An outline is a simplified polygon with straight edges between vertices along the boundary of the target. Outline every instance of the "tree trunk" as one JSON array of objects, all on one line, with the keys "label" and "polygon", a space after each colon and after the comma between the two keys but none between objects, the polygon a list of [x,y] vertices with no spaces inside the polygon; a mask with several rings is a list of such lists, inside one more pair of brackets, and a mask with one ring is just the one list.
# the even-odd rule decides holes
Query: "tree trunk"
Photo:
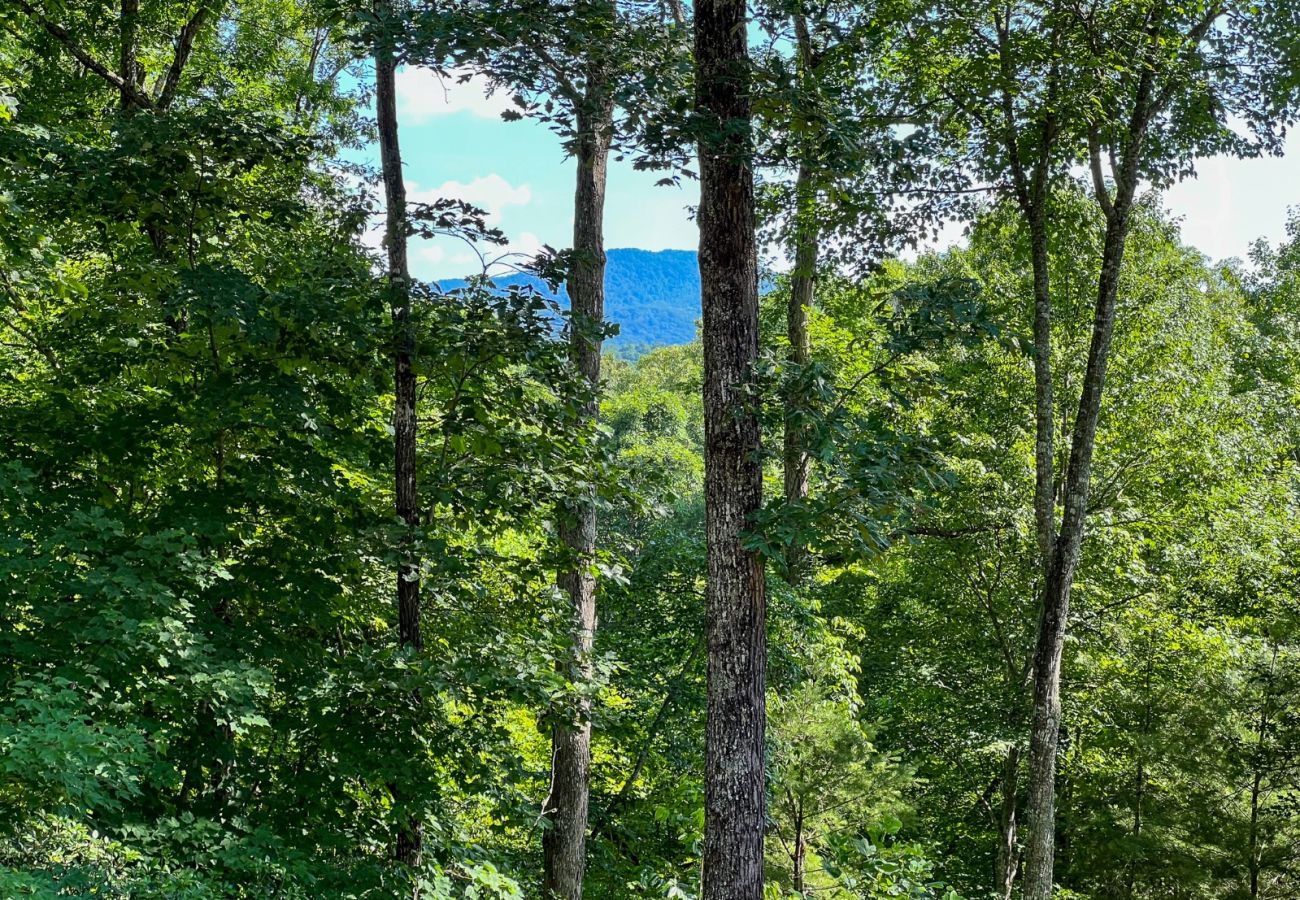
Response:
[{"label": "tree trunk", "polygon": [[758,351],[758,300],[753,173],[750,164],[750,77],[745,0],[699,0],[695,10],[696,104],[707,130],[700,144],[701,179],[699,264],[702,288],[704,372],[706,537],[708,562],[707,617],[708,663],[703,881],[704,900],[762,900],[765,803],[764,740],[765,718],[765,574],[762,558],[742,545],[742,534],[762,502],[759,424],[748,392]]},{"label": "tree trunk", "polygon": [[1060,700],[1060,671],[1072,586],[1081,551],[1088,501],[1091,466],[1113,330],[1120,275],[1136,181],[1136,162],[1125,167],[1125,177],[1119,186],[1113,209],[1108,216],[1089,355],[1076,418],[1065,484],[1064,510],[1045,586],[1034,660],[1034,682],[1029,795],[1027,809],[1029,836],[1025,857],[1024,900],[1048,900],[1052,897],[1055,839],[1055,774],[1061,715]]},{"label": "tree trunk", "polygon": [[120,16],[120,58],[119,67],[122,84],[120,91],[120,104],[123,111],[128,112],[136,108],[136,98],[139,92],[140,74],[138,58],[138,28],[139,0],[122,0]]},{"label": "tree trunk", "polygon": [[806,874],[805,874],[807,846],[804,828],[804,821],[802,804],[800,804],[795,820],[793,872],[793,889],[800,897],[804,896]]},{"label": "tree trunk", "polygon": [[1020,748],[1014,744],[1008,747],[1005,757],[1001,782],[1002,799],[999,820],[999,843],[996,860],[995,881],[995,892],[999,900],[1011,900],[1019,864],[1019,857],[1017,845],[1017,815]]},{"label": "tree trunk", "polygon": [[[573,318],[569,348],[574,363],[588,383],[589,397],[583,409],[581,428],[591,427],[597,418],[601,362],[601,340],[590,332],[603,326],[605,255],[603,225],[607,166],[612,130],[613,105],[602,84],[589,75],[588,96],[596,95],[592,107],[577,114],[577,175],[574,212],[574,260],[567,284]],[[582,693],[569,713],[553,730],[551,792],[544,812],[550,823],[543,835],[545,893],[549,897],[578,900],[582,897],[590,782],[590,700]],[[571,555],[574,567],[559,574],[557,581],[571,601],[571,652],[568,675],[575,685],[592,679],[592,650],[597,618],[593,565],[597,533],[595,484],[564,514],[559,533]]]},{"label": "tree trunk", "polygon": [[1259,832],[1259,822],[1260,800],[1262,792],[1262,775],[1257,767],[1252,779],[1250,811],[1248,873],[1249,871],[1249,897],[1254,900],[1259,897],[1259,887],[1261,864]]},{"label": "tree trunk", "polygon": [[1259,745],[1252,761],[1253,768],[1250,801],[1250,819],[1248,837],[1248,855],[1249,897],[1254,900],[1259,897],[1262,854],[1260,831],[1260,816],[1264,779],[1263,771],[1264,761],[1263,757],[1264,745],[1269,728],[1269,693],[1272,687],[1273,668],[1276,664],[1277,648],[1273,647],[1273,659],[1264,695],[1261,699],[1261,707],[1257,725],[1257,732]]},{"label": "tree trunk", "polygon": [[[419,596],[419,570],[414,548],[414,531],[418,523],[418,502],[416,478],[416,380],[413,366],[414,344],[407,245],[406,198],[397,123],[394,54],[388,39],[380,39],[375,49],[377,123],[386,203],[385,243],[391,316],[394,328],[394,466],[396,515],[406,526],[396,580],[399,645],[416,652],[422,649]],[[411,816],[399,824],[395,855],[399,861],[417,867],[421,862],[422,834],[419,817]],[[392,13],[387,0],[379,0],[375,8],[381,23]],[[400,806],[404,798],[395,790],[395,802]]]},{"label": "tree trunk", "polygon": [[1034,320],[1035,427],[1036,433],[1035,456],[1035,520],[1039,554],[1039,568],[1044,586],[1049,576],[1055,553],[1054,408],[1054,393],[1052,359],[1052,309],[1050,289],[1050,264],[1047,223],[1047,191],[1044,185],[1028,211],[1031,243],[1031,257],[1033,273]]},{"label": "tree trunk", "polygon": [[[798,368],[806,366],[810,359],[809,313],[815,298],[815,284],[818,255],[818,231],[814,216],[815,190],[811,166],[805,163],[800,165],[796,182],[795,243],[795,262],[791,280],[791,291],[787,311],[787,333],[789,345],[789,363]],[[784,496],[787,504],[798,504],[808,496],[810,463],[806,436],[798,411],[787,409],[784,424],[783,466],[784,470]],[[787,579],[792,584],[800,583],[806,573],[807,555],[803,542],[795,542],[788,547],[786,558]]]},{"label": "tree trunk", "polygon": [[[1153,649],[1148,645],[1143,688],[1144,703],[1141,726],[1138,734],[1140,743],[1137,747],[1134,784],[1134,799],[1132,807],[1132,831],[1135,846],[1140,854],[1140,842],[1143,824],[1143,804],[1147,779],[1144,756],[1153,725],[1152,688],[1152,679],[1154,663]],[[1136,857],[1130,859],[1126,868],[1125,895],[1130,900],[1134,897],[1140,858]]]}]

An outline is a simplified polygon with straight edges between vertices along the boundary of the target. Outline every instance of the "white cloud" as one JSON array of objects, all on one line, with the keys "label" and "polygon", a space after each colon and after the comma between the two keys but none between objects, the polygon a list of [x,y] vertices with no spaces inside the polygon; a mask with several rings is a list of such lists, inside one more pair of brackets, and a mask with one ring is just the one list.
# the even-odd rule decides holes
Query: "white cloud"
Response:
[{"label": "white cloud", "polygon": [[535,234],[531,232],[521,232],[515,240],[511,242],[507,249],[509,253],[531,258],[540,252],[544,245],[541,239]]},{"label": "white cloud", "polygon": [[[483,118],[500,119],[503,111],[516,108],[507,92],[499,90],[490,93],[490,86],[486,79],[467,70],[452,70],[445,78],[428,69],[419,67],[405,67],[396,74],[396,86],[399,114],[403,120],[419,123],[437,116],[465,112]],[[462,83],[461,79],[467,75],[470,79]]]},{"label": "white cloud", "polygon": [[361,238],[362,245],[370,249],[377,251],[382,249],[385,236],[385,224],[380,216],[375,224],[373,224],[362,233]]},{"label": "white cloud", "polygon": [[445,182],[436,188],[425,190],[414,184],[409,187],[408,198],[411,202],[430,204],[440,198],[459,199],[485,210],[491,217],[500,216],[506,206],[526,206],[532,199],[531,187],[527,184],[514,186],[499,174],[495,173],[473,179],[467,183],[453,180]]},{"label": "white cloud", "polygon": [[421,261],[430,265],[436,265],[442,262],[446,256],[445,248],[438,244],[425,242],[417,251],[417,258]]}]

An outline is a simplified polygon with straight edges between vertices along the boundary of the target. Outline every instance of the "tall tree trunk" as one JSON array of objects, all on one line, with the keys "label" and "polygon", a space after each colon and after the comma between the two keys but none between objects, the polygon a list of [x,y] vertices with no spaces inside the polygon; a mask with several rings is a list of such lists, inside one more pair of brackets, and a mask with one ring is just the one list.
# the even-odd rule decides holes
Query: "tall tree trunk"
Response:
[{"label": "tall tree trunk", "polygon": [[[796,205],[795,220],[795,261],[787,312],[787,332],[790,364],[800,368],[808,364],[811,354],[809,327],[810,310],[815,300],[815,284],[818,255],[818,231],[815,219],[815,188],[811,165],[804,163],[799,168],[795,190]],[[810,458],[807,449],[807,437],[797,410],[787,409],[784,424],[783,466],[784,470],[784,496],[787,504],[798,504],[807,497],[809,489]],[[800,583],[807,571],[807,556],[805,545],[796,541],[787,548],[786,560],[787,578],[791,584]]]},{"label": "tall tree trunk", "polygon": [[[613,104],[596,72],[588,76],[588,93],[593,108],[578,111],[575,155],[577,162],[574,214],[574,260],[567,284],[573,318],[569,349],[575,365],[588,383],[589,398],[582,412],[582,427],[590,427],[597,418],[601,363],[601,340],[591,332],[603,326],[605,256],[603,222],[608,157],[613,125]],[[545,892],[548,897],[578,900],[582,897],[589,799],[591,742],[590,701],[584,692],[553,731],[551,790],[544,812],[550,823],[543,835]],[[593,677],[592,652],[596,620],[595,578],[591,568],[596,548],[597,524],[595,487],[593,483],[578,502],[565,511],[559,532],[571,555],[574,567],[559,574],[558,581],[571,603],[571,655],[567,663],[571,682],[582,685]]]},{"label": "tall tree trunk", "polygon": [[1004,760],[1001,787],[1002,798],[999,819],[999,842],[996,859],[995,880],[995,892],[999,900],[1011,900],[1019,864],[1019,857],[1017,845],[1017,823],[1020,747],[1012,743],[1007,750]]},{"label": "tall tree trunk", "polygon": [[762,558],[742,545],[742,533],[762,503],[759,424],[748,392],[758,351],[758,301],[753,172],[750,163],[750,73],[745,0],[700,0],[695,7],[696,104],[707,129],[700,146],[701,178],[699,263],[702,288],[704,370],[706,535],[708,563],[707,616],[708,662],[703,883],[704,900],[760,900],[763,893],[765,798],[764,757],[766,648],[765,633],[765,574]]},{"label": "tall tree trunk", "polygon": [[1114,325],[1120,273],[1129,227],[1129,218],[1137,182],[1137,158],[1141,142],[1140,134],[1126,159],[1113,207],[1109,208],[1088,359],[1072,438],[1071,451],[1065,482],[1064,510],[1045,585],[1034,660],[1034,689],[1030,744],[1030,779],[1027,812],[1029,835],[1025,855],[1024,900],[1050,900],[1052,895],[1055,846],[1055,778],[1061,716],[1060,697],[1061,664],[1072,585],[1080,557],[1088,504],[1091,466]]},{"label": "tall tree trunk", "polygon": [[[391,43],[386,36],[377,41],[375,50],[377,122],[386,205],[385,242],[390,309],[394,330],[394,466],[396,515],[406,526],[396,580],[399,644],[415,652],[422,649],[419,595],[420,590],[418,561],[415,557],[414,532],[418,524],[418,500],[416,478],[416,380],[413,364],[415,338],[411,318],[410,279],[407,248],[406,197],[398,132],[395,81],[396,64]],[[412,866],[421,864],[422,831],[418,817],[410,816],[399,824],[395,853],[397,860]],[[379,0],[375,8],[382,27],[393,11],[388,0]],[[405,798],[395,789],[395,802],[400,806]]]}]

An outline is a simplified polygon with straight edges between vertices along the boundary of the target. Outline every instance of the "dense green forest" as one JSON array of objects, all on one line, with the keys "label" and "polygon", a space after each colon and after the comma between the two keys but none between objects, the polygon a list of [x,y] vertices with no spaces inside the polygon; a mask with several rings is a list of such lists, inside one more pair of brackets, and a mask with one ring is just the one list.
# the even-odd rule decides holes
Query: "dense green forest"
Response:
[{"label": "dense green forest", "polygon": [[[1184,241],[1162,193],[1208,157],[1277,155],[1300,110],[1300,3],[1288,0],[0,0],[0,898],[817,898],[1282,900],[1300,895],[1300,220],[1283,242],[1258,240],[1249,259],[1216,263]],[[406,65],[485,80],[514,100],[506,118],[543,122],[574,172],[572,245],[449,283],[411,277],[409,244],[448,235],[491,254],[511,237],[459,197],[409,201],[394,77]],[[668,187],[699,181],[699,258],[606,273],[603,222],[610,161],[656,172]],[[619,323],[605,296],[680,297],[703,314],[692,342],[642,319]],[[679,302],[641,305],[680,328]],[[938,250],[927,239],[958,226],[965,237]],[[604,346],[621,324],[634,352]]]}]

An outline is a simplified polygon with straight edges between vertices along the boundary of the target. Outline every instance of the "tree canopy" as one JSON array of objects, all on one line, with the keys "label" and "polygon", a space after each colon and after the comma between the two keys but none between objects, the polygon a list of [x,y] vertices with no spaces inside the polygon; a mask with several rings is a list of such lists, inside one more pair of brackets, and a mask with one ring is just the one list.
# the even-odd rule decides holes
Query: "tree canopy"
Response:
[{"label": "tree canopy", "polygon": [[[14,0],[0,8],[0,754],[0,896],[162,898],[722,898],[1283,900],[1300,892],[1300,213],[1280,242],[1258,237],[1247,259],[1216,261],[1187,242],[1162,193],[1209,157],[1281,154],[1300,107],[1300,7],[1289,0],[876,0],[572,0]],[[513,98],[504,118],[541,121],[573,170],[573,230],[507,277],[476,270],[440,283],[411,276],[408,241],[451,234],[491,254],[511,237],[463,197],[408,202],[395,74],[407,66],[489,86]],[[647,265],[606,272],[605,203],[617,165],[656,170],[668,187],[700,178],[699,253],[658,289],[704,309],[697,339],[611,347],[610,292],[646,287]]]}]

